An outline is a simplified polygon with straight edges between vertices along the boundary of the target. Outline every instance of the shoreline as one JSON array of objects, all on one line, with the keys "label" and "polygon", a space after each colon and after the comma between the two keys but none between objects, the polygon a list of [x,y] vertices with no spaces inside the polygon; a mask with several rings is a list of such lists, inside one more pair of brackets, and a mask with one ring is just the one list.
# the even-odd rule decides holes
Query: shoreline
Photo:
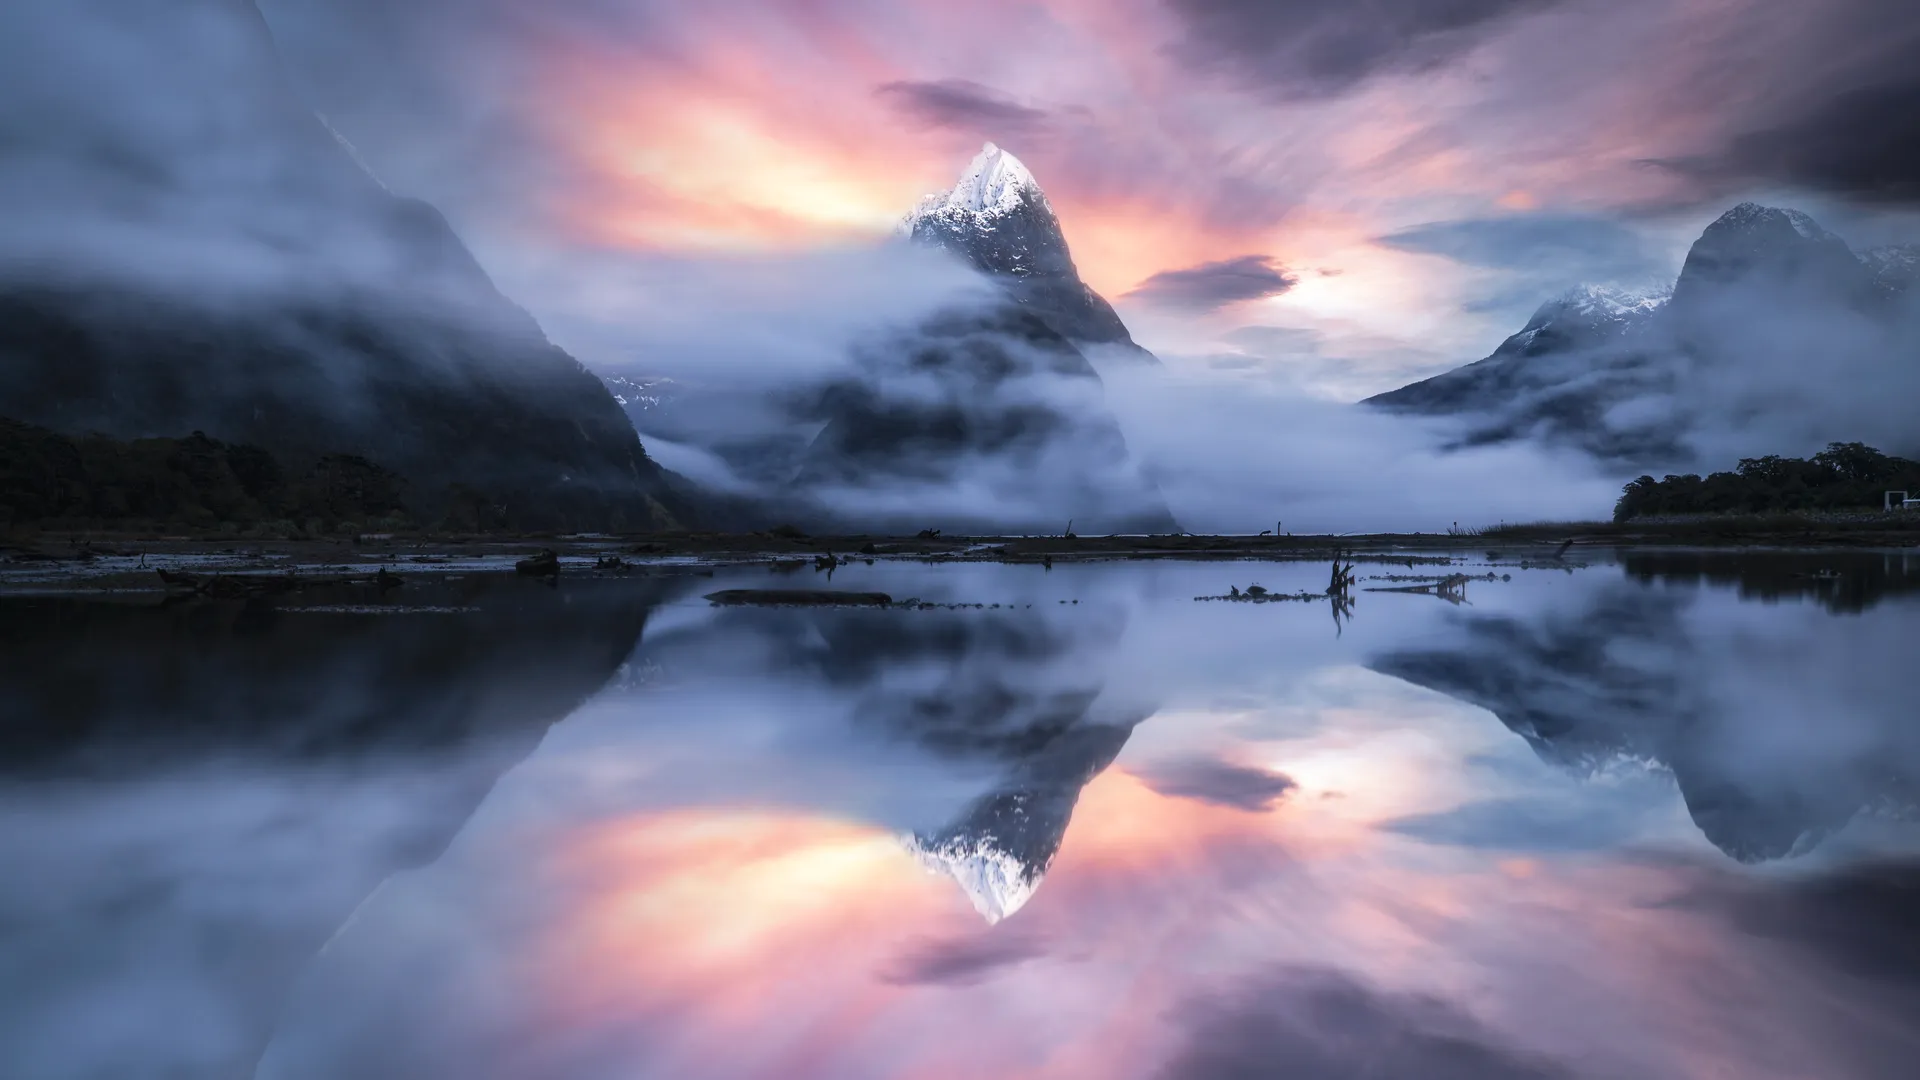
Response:
[{"label": "shoreline", "polygon": [[1444,565],[1461,556],[1485,556],[1525,567],[1554,567],[1588,552],[1675,550],[1741,551],[1906,550],[1920,548],[1920,520],[1908,528],[1841,528],[1804,522],[1791,529],[1728,528],[1729,523],[1680,523],[1641,527],[1579,523],[1504,526],[1478,532],[1271,536],[842,536],[809,537],[789,533],[514,536],[385,535],[315,540],[279,540],[88,533],[44,533],[30,541],[0,541],[0,593],[161,593],[172,589],[160,574],[229,578],[245,583],[374,580],[381,575],[525,575],[516,564],[551,550],[558,577],[690,576],[746,565],[793,573],[883,560],[940,563],[978,562],[1043,565],[1096,561],[1196,561],[1319,562],[1340,555],[1364,563]]}]

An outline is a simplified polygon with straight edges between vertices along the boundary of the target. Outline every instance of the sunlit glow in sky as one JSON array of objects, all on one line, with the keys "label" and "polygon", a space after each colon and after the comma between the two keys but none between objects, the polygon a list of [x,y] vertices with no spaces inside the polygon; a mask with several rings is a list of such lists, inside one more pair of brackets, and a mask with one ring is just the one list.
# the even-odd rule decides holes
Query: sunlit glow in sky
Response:
[{"label": "sunlit glow in sky", "polygon": [[[539,314],[544,299],[520,270],[545,250],[584,247],[642,258],[715,259],[880,242],[922,194],[947,188],[983,141],[1008,147],[1034,171],[1060,215],[1083,278],[1118,305],[1139,339],[1175,360],[1245,352],[1230,335],[1245,326],[1313,331],[1312,350],[1263,354],[1266,371],[1347,394],[1484,356],[1538,305],[1578,283],[1671,277],[1700,228],[1741,196],[1791,200],[1868,241],[1912,217],[1873,187],[1901,182],[1869,145],[1890,136],[1833,105],[1855,87],[1909,79],[1902,50],[1920,46],[1920,20],[1903,0],[1845,0],[1820,6],[1777,0],[1489,0],[1471,5],[1264,3],[1229,0],[985,0],[971,4],[826,0],[604,3],[564,0],[534,9],[504,0],[389,5],[375,0],[260,0],[302,85],[384,177],[447,208],[488,265]],[[1296,283],[1285,293],[1156,311],[1126,295],[1157,274],[1251,256],[1268,258]]]}]

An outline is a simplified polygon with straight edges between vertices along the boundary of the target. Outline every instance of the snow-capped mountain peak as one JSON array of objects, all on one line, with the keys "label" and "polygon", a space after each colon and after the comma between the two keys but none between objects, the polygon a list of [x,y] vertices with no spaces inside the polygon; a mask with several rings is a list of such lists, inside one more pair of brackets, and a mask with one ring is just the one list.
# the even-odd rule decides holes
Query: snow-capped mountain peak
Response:
[{"label": "snow-capped mountain peak", "polygon": [[1079,278],[1059,219],[1032,174],[1016,157],[990,142],[971,161],[951,191],[928,196],[901,221],[899,232],[908,241],[948,251],[1006,287],[1016,300],[1070,342],[1113,347],[1110,358],[1128,361],[1155,362],[1151,354],[1135,345],[1124,323],[1110,305]]},{"label": "snow-capped mountain peak", "polygon": [[1599,320],[1633,319],[1650,314],[1665,306],[1672,296],[1673,288],[1667,284],[1634,287],[1611,285],[1583,285],[1567,293],[1561,301],[1566,308],[1584,317]]},{"label": "snow-capped mountain peak", "polygon": [[1742,228],[1749,228],[1763,225],[1776,221],[1783,221],[1805,240],[1829,240],[1835,237],[1806,213],[1796,210],[1770,207],[1752,202],[1744,202],[1723,214],[1714,224]]},{"label": "snow-capped mountain peak", "polygon": [[1575,288],[1541,306],[1513,341],[1516,346],[1525,346],[1551,328],[1564,332],[1617,333],[1639,324],[1665,307],[1672,297],[1673,287],[1665,285],[1627,286],[1614,284],[1602,285],[1587,284]]},{"label": "snow-capped mountain peak", "polygon": [[902,230],[911,233],[917,223],[931,216],[958,211],[989,218],[1013,211],[1026,199],[1043,200],[1044,196],[1032,173],[1012,154],[989,142],[971,162],[953,189],[947,193],[928,195],[903,223]]}]

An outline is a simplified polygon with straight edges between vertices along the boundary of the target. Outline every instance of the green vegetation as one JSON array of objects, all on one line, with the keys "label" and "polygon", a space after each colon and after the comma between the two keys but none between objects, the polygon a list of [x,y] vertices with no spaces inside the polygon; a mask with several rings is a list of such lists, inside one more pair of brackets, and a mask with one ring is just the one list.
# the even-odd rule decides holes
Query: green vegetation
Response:
[{"label": "green vegetation", "polygon": [[406,522],[402,478],[385,468],[353,454],[326,454],[293,468],[258,446],[224,443],[197,432],[183,438],[113,439],[101,435],[72,438],[30,425],[0,418],[0,527],[34,525],[117,527],[161,526],[202,531],[278,525],[282,531],[323,531],[374,524],[393,525]]},{"label": "green vegetation", "polygon": [[1858,443],[1833,443],[1809,460],[1770,456],[1740,460],[1735,471],[1717,472],[1703,478],[1697,474],[1669,475],[1660,481],[1645,475],[1627,484],[1613,512],[1616,523],[1651,516],[1708,515],[1766,515],[1799,512],[1876,511],[1881,509],[1886,490],[1906,490],[1920,495],[1920,462],[1894,457]]}]

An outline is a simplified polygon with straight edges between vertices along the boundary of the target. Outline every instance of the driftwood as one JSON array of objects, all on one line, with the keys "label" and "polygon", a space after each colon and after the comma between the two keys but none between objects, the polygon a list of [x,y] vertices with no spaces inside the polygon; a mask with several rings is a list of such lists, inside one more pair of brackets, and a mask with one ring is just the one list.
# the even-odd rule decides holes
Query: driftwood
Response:
[{"label": "driftwood", "polygon": [[557,553],[549,549],[528,558],[520,560],[515,564],[516,573],[524,576],[545,577],[558,577],[560,566]]},{"label": "driftwood", "polygon": [[1356,580],[1354,574],[1355,565],[1350,556],[1343,552],[1336,551],[1333,561],[1329,586],[1327,592],[1328,597],[1342,598],[1348,595]]},{"label": "driftwood", "polygon": [[1371,587],[1364,591],[1382,593],[1398,593],[1434,596],[1457,605],[1465,602],[1465,591],[1467,583],[1477,579],[1464,574],[1453,574],[1444,578],[1411,585],[1391,587]]},{"label": "driftwood", "polygon": [[372,584],[383,592],[405,586],[405,579],[383,567],[371,576],[309,577],[286,574],[197,575],[160,569],[156,573],[168,589],[182,595],[190,594],[215,599],[250,599],[277,596],[308,589],[355,584]]}]

